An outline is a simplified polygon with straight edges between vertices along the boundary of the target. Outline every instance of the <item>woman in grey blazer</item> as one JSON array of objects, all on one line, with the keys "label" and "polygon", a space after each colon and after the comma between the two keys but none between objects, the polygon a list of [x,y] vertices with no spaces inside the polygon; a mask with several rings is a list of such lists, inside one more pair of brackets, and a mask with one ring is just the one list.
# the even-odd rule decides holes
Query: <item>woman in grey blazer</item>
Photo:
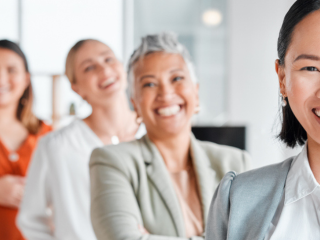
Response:
[{"label": "woman in grey blazer", "polygon": [[316,240],[320,239],[320,153],[320,4],[320,0],[298,0],[292,6],[285,17],[280,33],[278,43],[278,52],[279,58],[276,62],[276,70],[278,75],[282,100],[282,129],[278,137],[289,147],[294,147],[298,144],[304,146],[300,154],[281,163],[237,175],[232,172],[226,174],[215,192],[210,210],[206,232],[206,240],[281,240],[285,239],[296,240],[306,239],[311,240]]},{"label": "woman in grey blazer", "polygon": [[96,236],[99,240],[142,239],[158,240],[163,239],[202,239],[210,202],[215,189],[225,173],[231,170],[242,172],[248,169],[248,156],[246,152],[234,148],[196,140],[191,133],[191,118],[198,110],[198,87],[192,66],[186,50],[177,40],[173,34],[164,33],[157,35],[146,36],[131,58],[129,65],[129,81],[133,106],[146,126],[147,134],[142,139],[117,145],[97,149],[93,151],[90,163],[91,191],[91,219]]}]

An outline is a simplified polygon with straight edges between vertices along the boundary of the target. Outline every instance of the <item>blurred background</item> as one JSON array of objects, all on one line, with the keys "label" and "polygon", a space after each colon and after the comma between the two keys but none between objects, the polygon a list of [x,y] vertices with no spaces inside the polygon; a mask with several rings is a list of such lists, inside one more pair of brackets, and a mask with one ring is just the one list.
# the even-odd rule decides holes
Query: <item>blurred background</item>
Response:
[{"label": "blurred background", "polygon": [[89,115],[91,110],[89,105],[71,90],[69,82],[64,75],[64,65],[67,53],[74,43],[81,39],[92,38],[105,42],[112,48],[118,57],[125,64],[143,35],[165,31],[172,31],[177,33],[181,42],[187,47],[195,64],[200,86],[200,113],[194,118],[194,125],[203,132],[210,132],[210,127],[222,131],[212,131],[223,135],[226,128],[235,127],[232,137],[243,139],[243,146],[253,157],[253,168],[281,161],[297,153],[299,149],[287,149],[276,138],[279,128],[279,90],[277,76],[274,69],[274,63],[277,57],[277,37],[285,14],[295,0],[270,0],[266,1],[248,0],[48,0],[0,0],[0,39],[8,39],[19,43],[26,54],[29,62],[35,96],[34,111],[37,116],[58,127],[66,125],[75,117],[83,118]]}]

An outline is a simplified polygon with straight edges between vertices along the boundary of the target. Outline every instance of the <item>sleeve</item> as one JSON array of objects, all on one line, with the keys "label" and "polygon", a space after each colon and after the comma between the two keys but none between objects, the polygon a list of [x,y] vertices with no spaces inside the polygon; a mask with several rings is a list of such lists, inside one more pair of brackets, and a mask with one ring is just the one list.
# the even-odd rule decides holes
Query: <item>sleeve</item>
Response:
[{"label": "sleeve", "polygon": [[208,215],[208,219],[206,229],[206,240],[227,240],[228,226],[229,217],[230,201],[229,196],[231,185],[233,180],[236,176],[235,172],[228,172],[223,178],[220,183],[215,192],[212,200]]},{"label": "sleeve", "polygon": [[40,140],[37,148],[34,153],[33,158],[30,165],[28,170],[25,189],[18,216],[17,220],[17,224],[19,228],[23,234],[27,239],[38,240],[52,240],[54,239],[52,235],[51,230],[48,224],[49,217],[47,213],[49,204],[48,189],[48,156],[45,139]]},{"label": "sleeve", "polygon": [[[163,236],[148,234],[142,234],[139,229],[139,225],[143,227],[143,223],[139,208],[130,179],[128,171],[123,165],[121,159],[116,157],[120,155],[114,152],[103,149],[97,149],[92,152],[90,163],[91,195],[91,220],[95,234],[98,240],[186,240],[186,238]],[[192,237],[191,240],[203,240],[203,237]]]}]

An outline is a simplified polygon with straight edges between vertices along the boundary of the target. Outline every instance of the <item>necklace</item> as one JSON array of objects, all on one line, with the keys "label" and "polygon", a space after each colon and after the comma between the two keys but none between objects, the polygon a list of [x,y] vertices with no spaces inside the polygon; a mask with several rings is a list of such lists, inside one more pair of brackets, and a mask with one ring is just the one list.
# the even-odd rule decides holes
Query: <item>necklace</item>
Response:
[{"label": "necklace", "polygon": [[19,160],[19,154],[15,152],[10,152],[12,153],[9,153],[8,157],[11,162],[15,162]]}]

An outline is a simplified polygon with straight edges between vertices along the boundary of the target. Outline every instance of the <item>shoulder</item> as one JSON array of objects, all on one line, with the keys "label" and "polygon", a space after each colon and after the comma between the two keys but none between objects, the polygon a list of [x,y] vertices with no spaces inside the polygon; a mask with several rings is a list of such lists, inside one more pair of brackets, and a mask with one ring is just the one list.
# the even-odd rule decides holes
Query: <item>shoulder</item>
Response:
[{"label": "shoulder", "polygon": [[251,158],[249,154],[245,151],[237,148],[218,144],[214,143],[196,140],[197,142],[208,157],[213,167],[218,170],[220,169],[222,174],[221,178],[227,172],[231,170],[235,171],[239,173],[249,170],[251,165]]},{"label": "shoulder", "polygon": [[79,120],[77,120],[64,127],[55,131],[53,131],[49,133],[45,136],[42,139],[43,142],[47,142],[48,143],[54,141],[59,141],[65,139],[74,138],[74,133],[75,135],[78,131],[80,127],[79,124],[80,126]]},{"label": "shoulder", "polygon": [[102,147],[94,149],[91,155],[90,162],[90,167],[91,167],[97,164],[101,165],[115,165],[120,166],[125,164],[128,165],[133,165],[136,163],[133,163],[142,159],[141,154],[140,145],[143,144],[141,139],[137,139],[129,142],[124,142],[117,145],[109,145]]},{"label": "shoulder", "polygon": [[240,174],[235,177],[232,182],[231,192],[236,195],[237,194],[245,195],[246,194],[254,194],[255,191],[260,193],[261,189],[267,190],[268,188],[272,189],[275,186],[284,184],[288,173],[290,169],[293,158],[290,158],[280,163],[270,165],[260,168],[246,172]]},{"label": "shoulder", "polygon": [[46,124],[42,121],[40,123],[40,130],[37,135],[40,136],[47,134],[47,133],[52,131],[53,129],[51,126]]}]

